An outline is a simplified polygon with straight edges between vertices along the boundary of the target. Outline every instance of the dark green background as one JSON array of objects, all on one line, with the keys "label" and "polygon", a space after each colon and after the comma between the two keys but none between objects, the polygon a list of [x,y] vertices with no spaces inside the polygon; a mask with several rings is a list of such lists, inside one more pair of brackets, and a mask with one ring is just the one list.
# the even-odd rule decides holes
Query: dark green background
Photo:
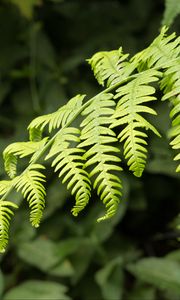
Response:
[{"label": "dark green background", "polygon": [[[123,177],[124,189],[124,197],[117,215],[112,219],[100,224],[95,221],[100,211],[104,209],[94,193],[90,205],[82,212],[80,217],[74,218],[70,212],[74,200],[51,171],[48,171],[47,198],[47,205],[42,223],[38,230],[33,229],[28,220],[28,207],[24,200],[11,223],[10,242],[6,253],[1,255],[0,282],[0,297],[7,300],[14,299],[50,299],[63,300],[67,299],[94,300],[180,300],[180,254],[178,238],[180,234],[176,226],[180,221],[177,214],[180,210],[180,199],[179,179],[175,171],[176,165],[173,161],[173,153],[168,145],[167,132],[170,126],[168,105],[159,103],[156,108],[160,116],[156,125],[163,136],[161,140],[152,137],[149,141],[149,162],[141,179],[134,178],[128,171]],[[36,7],[30,6],[28,11],[4,0],[0,6],[0,152],[11,142],[26,140],[28,136],[26,129],[30,121],[38,115],[54,111],[77,93],[86,94],[90,97],[100,91],[86,60],[98,51],[118,49],[121,45],[125,51],[131,55],[147,46],[159,32],[164,12],[164,0],[87,1],[83,0],[70,1],[66,0],[37,1],[29,0],[29,3],[37,3]],[[178,16],[169,31],[180,32],[180,20]],[[1,180],[5,178],[2,155],[0,161],[0,172]],[[10,196],[20,202],[20,195],[15,193]],[[27,160],[20,162],[20,170],[26,166]]]}]

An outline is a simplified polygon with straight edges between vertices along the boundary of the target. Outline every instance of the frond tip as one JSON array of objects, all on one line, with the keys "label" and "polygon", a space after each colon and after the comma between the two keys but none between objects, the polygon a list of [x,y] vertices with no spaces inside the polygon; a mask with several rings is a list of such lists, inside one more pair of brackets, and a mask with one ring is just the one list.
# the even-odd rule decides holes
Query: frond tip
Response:
[{"label": "frond tip", "polygon": [[122,185],[118,175],[113,172],[118,172],[123,169],[117,164],[122,160],[116,155],[119,151],[119,149],[111,144],[117,142],[117,139],[114,132],[109,128],[107,127],[112,121],[111,117],[114,111],[115,102],[112,99],[114,95],[109,93],[96,97],[92,103],[84,110],[82,114],[86,116],[81,125],[82,129],[81,134],[81,143],[77,146],[81,148],[88,147],[90,148],[85,152],[84,157],[86,161],[85,164],[85,168],[94,166],[90,173],[90,177],[95,177],[93,188],[97,190],[98,195],[102,201],[106,208],[106,212],[104,216],[97,220],[100,221],[107,219],[113,216],[117,210],[120,201]]},{"label": "frond tip", "polygon": [[45,157],[48,159],[55,156],[52,163],[52,166],[55,167],[55,172],[58,171],[59,173],[59,178],[63,177],[62,183],[68,182],[67,187],[69,189],[71,188],[72,195],[75,195],[76,202],[72,210],[72,215],[77,216],[81,210],[83,210],[89,201],[91,193],[91,189],[90,184],[91,184],[88,173],[84,169],[84,159],[82,155],[84,152],[84,150],[72,147],[71,143],[73,142],[78,143],[80,140],[79,135],[80,131],[76,128],[70,127],[69,128],[65,128],[61,130],[57,136],[51,148],[49,154]]},{"label": "frond tip", "polygon": [[50,114],[40,116],[36,118],[30,123],[28,127],[29,133],[31,140],[35,135],[35,137],[41,134],[46,126],[48,125],[49,134],[53,130],[57,128],[64,127],[76,114],[79,110],[82,105],[85,95],[81,95],[79,94],[69,100],[68,103],[61,107],[56,111]]},{"label": "frond tip", "polygon": [[[162,79],[161,83],[161,87],[164,91],[164,95],[162,98],[163,101],[168,99],[169,100],[172,107],[170,114],[170,117],[172,121],[172,127],[169,132],[169,137],[172,139],[170,143],[171,147],[176,151],[180,151],[180,58],[176,58],[178,59],[173,59],[164,73],[163,79]],[[180,153],[177,153],[177,155],[173,159],[177,161],[180,160]],[[180,172],[180,164],[176,167],[176,172]]]},{"label": "frond tip", "polygon": [[105,82],[107,82],[107,86],[111,86],[117,83],[117,82],[126,78],[132,73],[135,68],[135,64],[129,64],[126,60],[129,55],[127,54],[123,54],[121,46],[118,50],[106,51],[98,52],[91,57],[93,58],[88,59],[89,64],[90,64],[96,78],[99,84],[103,86],[105,85]]},{"label": "frond tip", "polygon": [[39,164],[33,164],[29,166],[29,167],[24,173],[16,178],[16,181],[15,186],[17,190],[17,191],[21,191],[24,197],[25,199],[26,197],[29,204],[30,210],[30,220],[33,226],[35,227],[39,227],[39,225],[45,205],[45,196],[46,194],[44,185],[45,179],[45,175],[44,175],[38,170],[41,169],[45,169],[45,167]]},{"label": "frond tip", "polygon": [[113,116],[114,120],[110,126],[112,128],[123,125],[124,127],[118,136],[120,142],[124,142],[124,156],[128,161],[129,169],[133,172],[135,176],[140,177],[145,167],[147,155],[146,156],[147,151],[145,147],[147,143],[144,138],[148,135],[138,129],[141,128],[149,129],[159,136],[159,134],[155,127],[151,124],[143,117],[139,113],[147,113],[151,114],[156,115],[156,112],[151,108],[143,104],[156,99],[153,95],[155,92],[155,88],[149,85],[150,83],[158,80],[158,76],[162,74],[158,71],[152,70],[148,70],[141,73],[134,79],[125,85],[121,87],[119,87],[116,91],[115,99],[119,99],[115,112]]},{"label": "frond tip", "polygon": [[4,201],[0,200],[0,252],[2,253],[4,252],[8,242],[9,236],[8,234],[10,222],[11,216],[14,214],[11,208],[18,208],[18,207],[15,203],[8,201]]},{"label": "frond tip", "polygon": [[[124,156],[130,171],[139,178],[144,170],[147,158],[148,130],[159,136],[159,132],[146,116],[157,115],[156,111],[151,107],[150,102],[156,100],[156,87],[159,85],[164,94],[162,100],[169,99],[172,106],[170,117],[172,121],[172,127],[169,133],[171,140],[170,144],[177,153],[174,159],[180,161],[180,57],[180,37],[176,37],[175,33],[167,36],[167,27],[163,27],[160,33],[150,46],[138,53],[129,60],[127,54],[123,54],[121,46],[118,50],[97,52],[88,61],[99,84],[108,87],[84,103],[84,95],[79,94],[72,98],[55,112],[40,116],[31,121],[28,128],[30,141],[10,144],[3,152],[5,170],[12,180],[0,180],[0,251],[3,252],[8,240],[9,221],[13,213],[11,207],[18,207],[13,203],[5,200],[13,188],[22,193],[29,203],[30,211],[30,220],[33,226],[38,227],[45,207],[45,177],[40,171],[45,168],[37,162],[42,158],[52,160],[52,166],[67,187],[75,197],[75,204],[71,211],[75,217],[83,210],[88,203],[91,196],[91,188],[95,189],[105,208],[105,214],[97,220],[98,222],[112,217],[117,211],[122,194],[122,183],[119,175],[122,170],[121,165],[121,160],[119,156],[121,145],[124,149]],[[18,177],[16,173],[17,159],[30,155],[29,165]],[[45,130],[49,137],[42,138]],[[180,163],[175,171],[180,172]],[[81,124],[75,120],[80,117]],[[77,128],[73,127],[73,122],[76,123]]]},{"label": "frond tip", "polygon": [[21,142],[13,143],[7,146],[3,152],[4,163],[5,169],[10,178],[14,178],[16,176],[17,158],[18,157],[23,158],[30,155],[34,154],[31,159],[31,162],[36,157],[45,145],[48,139],[47,137],[37,142],[35,141]]}]

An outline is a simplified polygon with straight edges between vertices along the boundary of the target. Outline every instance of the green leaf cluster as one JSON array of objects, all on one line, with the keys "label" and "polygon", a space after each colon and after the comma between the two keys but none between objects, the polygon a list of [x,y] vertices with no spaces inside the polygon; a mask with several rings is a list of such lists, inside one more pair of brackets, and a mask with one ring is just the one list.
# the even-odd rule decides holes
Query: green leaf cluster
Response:
[{"label": "green leaf cluster", "polygon": [[[15,204],[6,200],[10,193],[14,188],[22,193],[23,197],[27,199],[30,209],[30,220],[33,226],[38,227],[42,217],[42,213],[45,206],[45,175],[40,171],[45,169],[44,164],[45,160],[52,159],[52,165],[58,173],[63,183],[67,183],[67,187],[75,197],[75,204],[71,211],[75,217],[83,210],[90,200],[92,189],[96,191],[106,209],[106,213],[97,220],[101,221],[112,217],[118,209],[122,194],[122,187],[121,174],[123,165],[121,161],[125,160],[129,169],[137,177],[141,176],[145,168],[147,160],[148,134],[149,130],[160,137],[159,131],[149,120],[148,115],[153,115],[158,118],[157,112],[149,104],[157,100],[156,94],[159,88],[162,94],[162,100],[168,100],[172,108],[170,115],[172,122],[172,128],[170,132],[171,141],[170,145],[176,150],[180,149],[180,121],[179,117],[180,107],[180,82],[179,78],[180,62],[179,58],[180,50],[180,38],[174,33],[167,36],[167,28],[163,27],[158,37],[145,49],[128,60],[128,55],[122,53],[122,49],[106,52],[96,53],[89,61],[95,76],[100,84],[104,86],[104,90],[85,102],[85,95],[78,95],[74,97],[66,104],[56,111],[36,118],[28,126],[30,141],[10,144],[3,152],[5,169],[11,180],[0,181],[0,189],[2,197],[0,201],[1,212],[0,221],[0,247],[2,251],[7,244],[9,221],[12,211],[6,206],[14,206]],[[30,155],[29,166],[21,173],[17,174],[17,157],[22,158]],[[72,123],[78,120],[80,124],[73,127]],[[123,157],[119,152],[123,146]],[[174,159],[179,160],[179,152]],[[180,164],[175,171],[180,172]],[[44,157],[43,163],[38,162]]]}]

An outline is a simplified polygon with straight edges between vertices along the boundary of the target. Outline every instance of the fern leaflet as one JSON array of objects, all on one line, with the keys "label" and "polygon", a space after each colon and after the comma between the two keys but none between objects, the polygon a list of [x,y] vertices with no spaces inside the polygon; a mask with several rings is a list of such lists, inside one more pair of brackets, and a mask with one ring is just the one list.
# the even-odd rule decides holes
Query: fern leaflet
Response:
[{"label": "fern leaflet", "polygon": [[119,202],[119,196],[121,196],[121,187],[122,189],[121,181],[118,176],[112,173],[112,171],[120,171],[123,169],[114,163],[120,163],[120,158],[113,154],[119,152],[119,149],[109,144],[117,142],[117,139],[114,132],[106,126],[112,121],[110,117],[114,111],[111,107],[115,106],[115,102],[112,100],[113,94],[104,94],[100,96],[95,98],[94,100],[81,114],[86,116],[81,125],[83,128],[81,132],[81,138],[82,142],[77,146],[81,148],[87,147],[91,147],[85,152],[84,157],[87,161],[85,164],[85,168],[94,165],[96,165],[90,173],[90,177],[96,175],[93,187],[97,188],[97,192],[107,209],[106,214],[102,217],[97,220],[100,221],[111,217],[116,212]]},{"label": "fern leaflet", "polygon": [[4,163],[5,169],[10,178],[14,178],[16,174],[17,158],[18,155],[21,158],[28,156],[34,153],[34,154],[31,159],[32,160],[34,160],[46,143],[48,138],[43,138],[45,139],[38,141],[40,142],[33,142],[31,141],[27,142],[23,142],[13,143],[6,147],[3,153]]},{"label": "fern leaflet", "polygon": [[[170,114],[170,116],[172,120],[172,127],[169,133],[170,138],[172,138],[172,140],[170,143],[173,149],[178,150],[180,149],[180,59],[178,58],[173,60],[172,61],[170,65],[166,70],[164,74],[163,78],[161,82],[161,88],[165,90],[164,91],[165,95],[163,96],[162,100],[166,100],[169,99],[171,103],[172,107]],[[175,156],[174,160],[180,160],[180,155],[179,153]],[[176,172],[180,172],[180,164],[179,164],[176,170]]]},{"label": "fern leaflet", "polygon": [[180,37],[176,38],[176,34],[174,33],[166,37],[167,27],[164,26],[161,31],[158,37],[154,39],[154,40],[150,46],[144,50],[136,54],[131,60],[132,62],[136,62],[138,65],[138,69],[140,70],[154,68],[159,69],[168,67],[170,62],[174,59],[178,57],[180,53]]},{"label": "fern leaflet", "polygon": [[70,120],[74,117],[79,109],[82,105],[85,95],[78,95],[69,100],[67,104],[63,106],[55,112],[53,113],[37,117],[30,123],[28,127],[31,140],[33,135],[33,139],[42,133],[47,124],[49,127],[49,132],[50,132],[54,129],[61,127],[64,127],[68,122]]},{"label": "fern leaflet", "polygon": [[126,61],[126,60],[129,55],[127,54],[123,54],[122,51],[122,47],[121,47],[117,50],[109,51],[97,52],[97,53],[93,55],[91,59],[88,59],[89,64],[90,64],[98,83],[104,86],[106,81],[107,81],[107,85],[108,87],[113,85],[117,83],[117,82],[126,78],[132,73],[135,68],[135,65]]},{"label": "fern leaflet", "polygon": [[90,184],[91,184],[88,173],[83,169],[84,165],[84,159],[81,154],[85,152],[81,149],[70,146],[72,142],[76,142],[76,143],[80,141],[79,134],[79,129],[71,127],[67,127],[69,128],[62,129],[58,134],[51,148],[49,153],[46,157],[46,159],[56,156],[52,162],[52,166],[55,167],[55,172],[59,171],[59,177],[64,177],[62,181],[64,183],[68,181],[67,189],[72,188],[71,192],[73,196],[75,194],[76,201],[75,205],[72,210],[72,215],[77,216],[80,211],[86,206],[89,200],[91,192]]},{"label": "fern leaflet", "polygon": [[125,126],[119,134],[118,137],[120,140],[120,142],[124,142],[124,156],[128,161],[129,169],[133,172],[135,176],[140,177],[145,167],[146,160],[147,156],[146,154],[147,150],[144,145],[148,145],[144,138],[146,138],[147,134],[137,129],[143,127],[147,130],[148,129],[152,130],[155,134],[159,135],[159,134],[155,127],[149,123],[146,119],[138,113],[148,113],[156,115],[156,112],[151,108],[142,104],[157,99],[153,95],[155,91],[154,87],[148,85],[151,83],[158,80],[158,76],[162,74],[158,71],[152,70],[147,70],[146,72],[140,73],[138,77],[134,79],[130,82],[123,86],[118,88],[116,92],[115,99],[119,99],[113,118],[115,119],[110,126],[112,128],[119,126]]},{"label": "fern leaflet", "polygon": [[24,173],[16,178],[15,186],[17,190],[17,191],[21,191],[23,195],[27,200],[29,202],[29,206],[31,210],[30,213],[30,220],[32,224],[34,227],[38,227],[40,222],[45,205],[45,198],[44,200],[45,194],[46,194],[44,185],[45,179],[45,175],[44,175],[38,170],[40,169],[44,169],[44,166],[43,166],[39,164],[33,164],[28,167],[28,168]]},{"label": "fern leaflet", "polygon": [[4,252],[8,242],[8,238],[9,224],[11,217],[14,214],[11,208],[18,208],[18,207],[15,203],[8,201],[4,201],[0,200],[0,251],[1,253]]}]

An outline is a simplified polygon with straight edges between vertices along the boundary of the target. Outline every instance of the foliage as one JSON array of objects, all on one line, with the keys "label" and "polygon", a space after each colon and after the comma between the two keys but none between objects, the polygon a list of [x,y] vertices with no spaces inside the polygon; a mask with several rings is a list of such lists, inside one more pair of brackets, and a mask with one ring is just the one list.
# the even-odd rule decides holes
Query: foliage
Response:
[{"label": "foliage", "polygon": [[[121,167],[123,171],[113,171],[113,175],[121,179],[122,195],[118,209],[114,217],[98,224],[95,220],[101,217],[103,208],[102,201],[98,201],[92,184],[91,189],[92,197],[82,202],[88,206],[76,219],[68,213],[74,197],[66,187],[70,180],[61,185],[64,175],[57,179],[61,169],[57,170],[57,176],[50,167],[54,160],[63,153],[58,145],[60,136],[54,139],[47,150],[40,154],[44,147],[65,123],[67,119],[61,120],[59,107],[67,108],[66,104],[71,103],[68,109],[72,109],[72,101],[66,101],[75,95],[79,98],[77,112],[87,103],[84,93],[90,98],[102,91],[93,79],[85,59],[95,53],[100,54],[102,58],[110,54],[112,49],[116,49],[114,59],[119,59],[118,72],[103,73],[104,89],[109,88],[116,84],[119,76],[130,79],[114,89],[107,91],[108,97],[120,88],[121,98],[105,100],[117,103],[124,97],[129,97],[128,91],[121,89],[129,84],[135,82],[135,74],[151,69],[143,59],[136,67],[136,54],[133,60],[129,58],[152,42],[157,34],[163,13],[162,1],[145,1],[141,0],[121,1],[90,1],[85,4],[81,1],[49,0],[28,2],[30,15],[27,15],[22,6],[17,8],[19,2],[3,0],[0,8],[0,73],[1,77],[0,96],[1,113],[0,118],[0,148],[2,153],[6,146],[6,157],[14,162],[14,168],[9,181],[4,174],[3,161],[0,157],[1,196],[6,193],[16,176],[20,176],[28,164],[46,165],[46,169],[33,169],[46,177],[46,208],[41,219],[41,225],[37,230],[28,223],[28,211],[25,207],[31,203],[22,201],[20,193],[16,193],[13,187],[6,201],[17,204],[19,208],[11,222],[10,231],[10,239],[6,252],[1,255],[0,292],[2,299],[25,298],[56,298],[62,294],[61,298],[90,300],[95,299],[125,299],[132,300],[143,299],[166,300],[179,299],[178,280],[174,271],[179,269],[179,243],[176,237],[180,234],[175,228],[179,221],[179,176],[175,171],[178,161],[173,161],[173,157],[178,154],[178,149],[169,148],[169,138],[173,141],[178,132],[174,121],[178,115],[173,107],[178,105],[172,91],[163,89],[167,85],[173,72],[171,89],[176,93],[179,78],[177,61],[170,67],[166,58],[167,67],[158,69],[164,76],[154,75],[158,80],[148,84],[148,88],[155,89],[156,93],[148,96],[158,98],[146,103],[138,103],[138,107],[142,106],[156,111],[157,115],[136,111],[140,115],[160,133],[163,138],[158,138],[152,131],[142,127],[134,129],[149,136],[136,136],[148,144],[141,144],[148,152],[139,152],[146,155],[144,172],[141,179],[134,177],[128,170],[124,147],[128,137],[123,141],[115,140],[121,131],[129,125],[125,123],[116,127],[111,127],[107,136],[114,139],[114,143],[101,145],[110,146],[113,151],[103,154],[112,156],[119,161],[112,161],[110,165]],[[82,123],[93,113],[93,121],[101,111],[93,110],[94,100],[82,109],[87,113],[78,117],[71,115],[73,121],[66,133],[71,138],[63,143],[66,148],[66,157],[79,156],[73,163],[78,163],[78,170],[84,170],[90,174],[95,169],[95,175],[88,179],[94,183],[100,173],[93,163],[84,169],[79,166],[94,158],[97,152],[86,160],[85,156],[93,145],[79,147],[75,145],[86,142],[86,138],[80,141],[80,132],[85,135],[87,125]],[[26,143],[27,135],[24,128],[33,123],[32,119],[40,121],[38,115],[42,115],[42,125],[47,115],[54,116],[50,129],[48,123],[40,129],[29,126],[30,141]],[[148,267],[154,257],[162,261],[158,274]],[[133,270],[145,259],[147,260],[146,274],[141,275]],[[179,36],[179,19],[177,16],[169,32],[176,31]],[[101,119],[101,137],[110,124]],[[174,127],[173,131],[169,116],[170,110]],[[89,128],[89,138],[95,127],[92,122],[93,127]],[[167,96],[164,102],[160,101],[164,92]],[[21,145],[27,155],[22,158]],[[169,273],[168,278],[164,278],[163,270]],[[65,157],[59,157],[58,163],[62,163]],[[115,106],[110,106],[107,110],[115,110]],[[130,57],[122,54],[130,51]],[[48,153],[53,156],[45,160]],[[166,38],[161,34],[159,41]],[[172,37],[169,46],[176,39]],[[144,56],[151,54],[143,51]],[[119,44],[123,45],[123,50],[119,48]],[[152,45],[151,50],[152,57],[154,49]],[[80,151],[74,154],[74,148]],[[53,155],[53,151],[58,151],[57,155]],[[108,116],[105,121],[112,121]],[[168,56],[172,52],[167,49]],[[174,261],[166,264],[167,260]],[[108,134],[114,132],[114,136]]]},{"label": "foliage", "polygon": [[9,222],[10,219],[13,214],[12,210],[8,207],[12,207],[17,208],[17,204],[16,206],[13,202],[7,201],[1,201],[0,204],[0,220],[1,218],[0,225],[0,251],[3,252],[5,251],[5,248],[7,244],[8,240]]},{"label": "foliage", "polygon": [[[5,168],[12,181],[8,189],[4,191],[3,197],[0,202],[2,206],[10,191],[15,187],[17,191],[21,190],[24,197],[28,200],[31,211],[30,220],[33,226],[38,227],[42,216],[42,212],[45,206],[45,188],[43,183],[45,176],[38,171],[44,167],[37,162],[45,152],[49,151],[44,160],[54,157],[52,165],[59,174],[59,178],[63,177],[62,183],[68,182],[67,189],[71,188],[71,194],[75,195],[76,201],[71,213],[75,216],[88,204],[91,193],[91,178],[95,176],[92,187],[97,190],[97,194],[105,205],[106,211],[105,215],[99,218],[98,221],[104,220],[113,216],[117,210],[120,201],[122,185],[119,176],[113,171],[122,171],[121,166],[116,165],[122,160],[116,155],[119,151],[119,146],[112,146],[119,141],[124,143],[124,156],[131,171],[140,178],[145,168],[147,157],[146,143],[147,134],[138,128],[144,128],[151,131],[160,136],[158,130],[141,114],[146,113],[157,115],[156,111],[145,104],[157,99],[154,95],[156,90],[151,84],[158,81],[164,93],[163,99],[170,99],[173,105],[170,115],[173,119],[171,133],[173,137],[171,144],[173,148],[180,149],[179,136],[180,132],[179,115],[180,88],[179,81],[179,66],[180,40],[174,33],[166,37],[167,28],[163,27],[159,35],[149,47],[137,54],[128,62],[124,62],[128,55],[122,55],[122,50],[99,53],[95,54],[89,61],[99,83],[104,85],[107,79],[107,88],[83,104],[84,96],[78,95],[71,100],[56,112],[35,118],[28,126],[31,140],[26,143],[14,143],[8,146],[4,151]],[[20,175],[16,175],[16,157],[18,156],[22,158],[32,154],[29,166]],[[2,213],[0,218],[1,228],[1,248],[3,252],[7,239],[7,228],[5,224],[10,216]],[[81,123],[82,130],[70,126],[80,113],[85,117]],[[39,141],[47,124],[50,134],[55,128],[59,129],[54,135]],[[115,127],[122,128],[117,134],[111,129]],[[93,166],[95,167],[88,173],[88,167]],[[175,160],[179,159],[180,154],[176,154]],[[180,172],[180,164],[176,170]],[[118,99],[117,106],[114,100]],[[4,188],[4,181],[1,182]]]},{"label": "foliage", "polygon": [[19,299],[23,299],[29,297],[33,299],[34,297],[39,300],[42,299],[62,299],[66,300],[70,299],[69,297],[65,295],[66,289],[67,291],[66,287],[61,284],[56,283],[48,281],[50,282],[44,282],[39,280],[35,281],[31,280],[33,281],[28,281],[20,286],[13,289],[8,293],[6,295],[4,299],[10,299],[8,300]]},{"label": "foliage", "polygon": [[166,258],[147,258],[140,260],[135,264],[130,265],[128,266],[128,270],[137,276],[137,277],[146,282],[151,283],[161,289],[165,290],[169,290],[178,294],[180,293],[180,271],[179,264],[175,263],[176,262],[169,260],[164,259]]}]

